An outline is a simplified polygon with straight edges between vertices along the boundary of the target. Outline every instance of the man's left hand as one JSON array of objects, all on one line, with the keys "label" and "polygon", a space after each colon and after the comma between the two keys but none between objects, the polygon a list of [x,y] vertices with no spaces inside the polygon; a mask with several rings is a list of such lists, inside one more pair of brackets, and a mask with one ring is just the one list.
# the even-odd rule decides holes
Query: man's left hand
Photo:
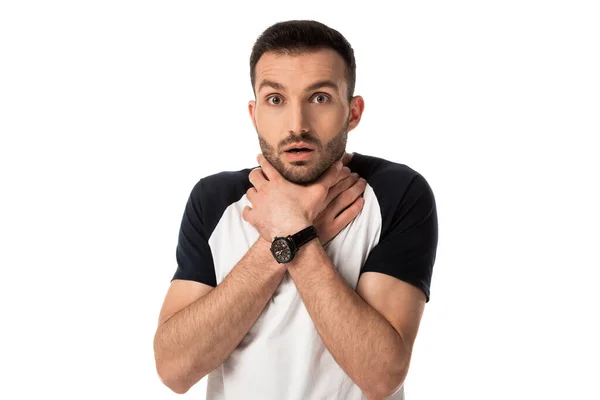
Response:
[{"label": "man's left hand", "polygon": [[304,186],[295,184],[285,179],[261,154],[257,159],[261,167],[250,172],[249,179],[253,186],[245,194],[253,207],[245,207],[242,214],[243,218],[257,229],[264,240],[271,244],[275,236],[283,237],[294,234],[311,225],[317,216],[324,210],[327,205],[326,199],[330,188],[334,185],[344,176],[350,176],[350,170],[341,163],[335,163],[314,183]]}]

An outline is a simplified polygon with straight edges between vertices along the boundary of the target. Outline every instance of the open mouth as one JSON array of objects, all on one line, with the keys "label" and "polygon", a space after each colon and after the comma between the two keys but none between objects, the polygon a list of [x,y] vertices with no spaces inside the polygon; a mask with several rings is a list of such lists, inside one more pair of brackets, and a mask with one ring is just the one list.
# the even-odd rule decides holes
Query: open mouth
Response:
[{"label": "open mouth", "polygon": [[314,150],[307,148],[303,148],[299,147],[285,151],[285,157],[288,161],[295,162],[305,162],[309,160],[313,157]]}]

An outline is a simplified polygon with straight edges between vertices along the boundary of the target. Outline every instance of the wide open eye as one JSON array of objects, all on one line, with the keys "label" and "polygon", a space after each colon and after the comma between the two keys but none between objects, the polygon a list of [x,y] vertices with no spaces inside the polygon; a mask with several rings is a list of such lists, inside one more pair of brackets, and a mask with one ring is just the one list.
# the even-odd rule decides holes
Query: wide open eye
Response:
[{"label": "wide open eye", "polygon": [[[273,95],[268,97],[267,100],[268,103],[274,105],[280,105],[283,101],[281,97],[277,95]],[[274,101],[271,101],[272,100]]]},{"label": "wide open eye", "polygon": [[331,100],[331,99],[328,95],[321,93],[320,93],[313,96],[313,100],[316,100],[316,103],[321,104],[323,104]]}]

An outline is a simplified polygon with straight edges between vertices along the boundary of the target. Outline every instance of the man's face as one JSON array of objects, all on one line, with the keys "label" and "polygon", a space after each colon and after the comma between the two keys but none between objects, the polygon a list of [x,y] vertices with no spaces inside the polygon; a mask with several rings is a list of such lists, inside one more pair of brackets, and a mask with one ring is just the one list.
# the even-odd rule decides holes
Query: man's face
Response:
[{"label": "man's face", "polygon": [[[364,106],[362,99],[358,96],[348,103],[344,61],[334,50],[324,49],[295,55],[280,55],[270,52],[263,54],[256,66],[255,86],[256,100],[249,103],[249,111],[258,134],[260,147],[264,156],[278,171],[285,179],[298,184],[307,184],[315,181],[337,160],[341,158],[345,150],[348,132],[358,124]],[[312,149],[309,151],[285,151],[292,145]]]}]

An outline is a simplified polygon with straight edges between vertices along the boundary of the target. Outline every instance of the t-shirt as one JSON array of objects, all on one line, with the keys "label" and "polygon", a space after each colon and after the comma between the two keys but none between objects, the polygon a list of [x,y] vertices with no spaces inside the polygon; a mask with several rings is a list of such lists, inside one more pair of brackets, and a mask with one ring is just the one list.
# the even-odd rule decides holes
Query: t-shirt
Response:
[{"label": "t-shirt", "polygon": [[[438,240],[437,213],[433,192],[423,176],[406,165],[354,152],[347,166],[366,180],[365,203],[359,215],[324,247],[334,266],[352,289],[356,290],[360,274],[373,271],[389,275],[413,285],[423,291],[428,302],[430,298],[430,287]],[[301,299],[292,279],[286,274],[273,296],[247,335],[229,357],[207,376],[207,400],[318,400],[363,400],[367,397],[336,362],[322,341]],[[181,224],[176,251],[177,269],[172,279],[193,280],[215,287],[222,281],[260,236],[257,230],[241,217],[244,206],[251,206],[245,192],[252,186],[248,177],[254,167],[237,171],[226,171],[202,178],[195,184],[187,201]],[[403,385],[390,399],[405,399]]]}]

